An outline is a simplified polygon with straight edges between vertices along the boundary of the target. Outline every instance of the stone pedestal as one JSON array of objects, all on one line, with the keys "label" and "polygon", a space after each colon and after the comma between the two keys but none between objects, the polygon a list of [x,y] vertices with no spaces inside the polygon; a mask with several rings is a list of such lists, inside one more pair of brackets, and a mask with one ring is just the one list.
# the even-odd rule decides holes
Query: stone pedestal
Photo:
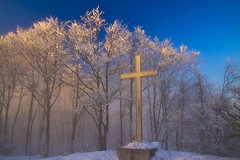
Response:
[{"label": "stone pedestal", "polygon": [[119,160],[151,160],[151,156],[152,158],[155,154],[155,153],[158,149],[159,148],[145,149],[140,149],[124,148],[121,148],[117,149],[117,156]]}]

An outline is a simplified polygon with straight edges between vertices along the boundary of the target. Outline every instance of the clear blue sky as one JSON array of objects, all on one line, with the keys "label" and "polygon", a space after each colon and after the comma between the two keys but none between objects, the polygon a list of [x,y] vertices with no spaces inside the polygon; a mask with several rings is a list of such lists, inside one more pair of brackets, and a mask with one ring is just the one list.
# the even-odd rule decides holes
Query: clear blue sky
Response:
[{"label": "clear blue sky", "polygon": [[215,76],[215,81],[219,83],[222,79],[224,63],[224,60],[228,57],[235,59],[240,64],[240,0],[163,0],[144,0],[85,0],[4,0],[0,0],[0,35],[4,35],[10,31],[15,31],[17,26],[25,28],[31,27],[32,23],[46,18],[50,16],[57,17],[62,21],[73,20],[78,20],[85,14],[87,10],[91,10],[99,5],[101,10],[105,12],[104,17],[108,23],[112,23],[116,19],[122,20],[132,31],[134,26],[142,26],[148,36],[154,37],[157,36],[161,41],[168,37],[177,46],[183,43],[190,48],[200,52],[200,58],[205,63],[202,67],[202,71],[211,81]]}]

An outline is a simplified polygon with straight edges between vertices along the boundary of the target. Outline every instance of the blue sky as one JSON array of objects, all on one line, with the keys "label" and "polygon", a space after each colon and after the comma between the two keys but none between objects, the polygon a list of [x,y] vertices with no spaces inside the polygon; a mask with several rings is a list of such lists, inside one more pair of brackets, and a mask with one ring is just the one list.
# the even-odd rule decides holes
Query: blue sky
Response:
[{"label": "blue sky", "polygon": [[202,72],[212,81],[214,76],[216,83],[221,83],[224,67],[224,60],[229,57],[236,60],[237,63],[240,63],[240,0],[167,0],[144,0],[146,1],[138,0],[65,0],[0,0],[0,35],[4,35],[10,31],[15,31],[17,26],[25,28],[31,27],[32,23],[46,18],[50,16],[57,17],[62,21],[73,20],[80,20],[80,15],[83,16],[87,10],[91,10],[99,5],[101,10],[105,12],[104,17],[108,23],[112,23],[116,19],[122,20],[132,31],[134,26],[142,26],[148,36],[154,38],[156,35],[161,41],[168,37],[177,46],[183,43],[189,47],[189,48],[200,52],[200,59],[205,63],[201,67]]}]

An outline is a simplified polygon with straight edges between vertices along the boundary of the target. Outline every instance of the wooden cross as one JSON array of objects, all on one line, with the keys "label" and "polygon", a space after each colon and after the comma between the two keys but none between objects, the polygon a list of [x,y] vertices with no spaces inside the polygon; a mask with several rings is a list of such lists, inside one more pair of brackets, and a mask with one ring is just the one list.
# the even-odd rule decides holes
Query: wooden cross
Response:
[{"label": "wooden cross", "polygon": [[142,100],[141,87],[141,77],[151,76],[155,76],[158,75],[158,71],[156,70],[145,71],[141,72],[141,62],[140,55],[136,55],[135,58],[135,72],[131,73],[120,74],[120,79],[123,79],[136,78],[136,131],[135,140],[138,142],[142,142],[142,103],[141,98]]}]

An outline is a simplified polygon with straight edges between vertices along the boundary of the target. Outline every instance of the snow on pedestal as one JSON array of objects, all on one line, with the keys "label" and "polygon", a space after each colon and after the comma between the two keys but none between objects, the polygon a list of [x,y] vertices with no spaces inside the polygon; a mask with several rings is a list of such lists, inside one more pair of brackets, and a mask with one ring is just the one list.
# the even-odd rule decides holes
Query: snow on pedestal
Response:
[{"label": "snow on pedestal", "polygon": [[130,143],[127,145],[122,147],[117,150],[117,155],[119,160],[149,160],[154,156],[156,151],[157,151],[159,147],[159,143],[158,142],[154,142],[150,143],[146,141],[144,141],[141,143],[135,141],[131,143]]},{"label": "snow on pedestal", "polygon": [[147,141],[143,140],[143,141],[144,142],[140,143],[136,141],[133,142],[128,144],[128,145],[121,147],[122,148],[137,149],[146,149],[159,148],[160,144],[157,142],[151,142],[151,143]]}]

